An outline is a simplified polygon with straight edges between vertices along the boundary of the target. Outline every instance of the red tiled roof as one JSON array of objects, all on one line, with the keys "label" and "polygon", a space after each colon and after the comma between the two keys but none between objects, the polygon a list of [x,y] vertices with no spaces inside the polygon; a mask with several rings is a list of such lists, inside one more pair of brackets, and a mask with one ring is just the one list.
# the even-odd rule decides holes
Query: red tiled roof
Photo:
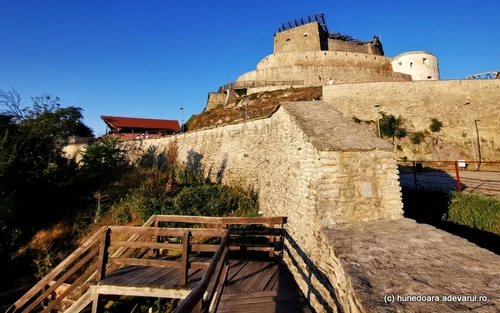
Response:
[{"label": "red tiled roof", "polygon": [[179,122],[175,120],[166,120],[158,119],[140,118],[122,117],[112,116],[101,116],[101,119],[112,128],[116,129],[117,127],[124,128],[141,128],[161,130],[179,130],[180,128]]}]

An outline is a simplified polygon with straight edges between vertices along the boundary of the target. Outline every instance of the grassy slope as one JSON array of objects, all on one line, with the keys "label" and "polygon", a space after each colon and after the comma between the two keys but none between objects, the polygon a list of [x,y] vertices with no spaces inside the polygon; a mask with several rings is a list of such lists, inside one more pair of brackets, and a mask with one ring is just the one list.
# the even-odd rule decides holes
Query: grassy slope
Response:
[{"label": "grassy slope", "polygon": [[268,116],[276,109],[280,102],[293,101],[309,101],[320,98],[322,94],[322,87],[306,87],[304,88],[295,88],[257,93],[233,99],[227,106],[229,108],[219,108],[203,112],[190,118],[187,123],[187,129],[191,131],[215,126],[219,126],[243,122],[245,115],[245,102],[247,107],[247,115],[249,119],[253,119]]}]

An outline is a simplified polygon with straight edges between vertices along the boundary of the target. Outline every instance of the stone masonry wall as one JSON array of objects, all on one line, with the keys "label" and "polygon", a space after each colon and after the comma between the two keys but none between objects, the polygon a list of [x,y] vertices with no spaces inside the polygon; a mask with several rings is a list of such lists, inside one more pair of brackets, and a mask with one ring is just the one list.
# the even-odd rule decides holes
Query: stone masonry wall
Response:
[{"label": "stone masonry wall", "polygon": [[[371,220],[389,220],[401,217],[402,207],[397,171],[397,166],[394,161],[394,156],[393,152],[372,151],[364,153],[354,152],[321,152],[321,161],[323,174],[317,187],[318,193],[318,213],[322,227],[331,228],[337,224],[357,222]],[[380,208],[395,207],[400,209],[389,211]],[[369,216],[365,212],[370,212]]]},{"label": "stone masonry wall", "polygon": [[382,82],[392,82],[411,81],[410,75],[377,69],[353,67],[319,66],[287,66],[270,68],[248,72],[239,77],[237,81],[254,81],[252,80],[262,81],[266,80],[271,81],[294,81],[299,80],[304,81],[304,86],[318,86],[326,84],[332,78],[336,84],[349,83]]},{"label": "stone masonry wall", "polygon": [[335,51],[354,52],[375,55],[382,55],[381,51],[375,46],[371,43],[367,43],[362,45],[341,40],[332,39],[328,39],[328,51]]},{"label": "stone masonry wall", "polygon": [[350,52],[324,51],[302,51],[298,52],[287,52],[271,54],[262,59],[257,65],[256,69],[261,70],[266,68],[298,65],[303,66],[327,66],[350,67],[368,68],[384,70],[385,71],[392,71],[391,58],[381,56]]},{"label": "stone masonry wall", "polygon": [[[432,118],[437,118],[443,122],[443,129],[438,133],[441,142],[446,141],[458,146],[464,147],[463,152],[468,159],[472,159],[470,148],[470,138],[473,138],[475,144],[476,133],[474,120],[479,120],[477,122],[483,160],[498,160],[500,149],[500,124],[497,119],[500,114],[500,80],[442,80],[440,81],[422,81],[395,83],[390,82],[368,83],[364,84],[323,86],[323,100],[333,105],[348,117],[354,116],[363,120],[376,120],[377,114],[374,104],[380,104],[381,111],[405,118],[407,127],[411,131],[423,131],[428,130]],[[468,106],[463,104],[470,100]]]},{"label": "stone masonry wall", "polygon": [[220,93],[212,92],[208,94],[208,96],[206,108],[207,111],[210,110],[214,109],[220,106],[224,105],[224,104],[226,100],[226,94]]},{"label": "stone masonry wall", "polygon": [[[322,229],[324,225],[329,226],[354,219],[373,220],[401,217],[401,201],[394,158],[387,151],[391,149],[385,141],[367,136],[364,131],[328,104],[318,101],[285,104],[269,118],[251,122],[192,132],[161,139],[143,141],[142,150],[151,145],[166,147],[171,140],[178,140],[180,160],[185,160],[190,149],[202,155],[202,163],[215,174],[224,162],[226,166],[222,183],[254,187],[259,193],[259,203],[264,215],[278,215],[287,216],[284,261],[290,269],[298,284],[317,312],[363,312],[353,292],[352,286]],[[321,202],[326,198],[336,197],[339,205]],[[351,201],[360,205],[362,209],[340,205]],[[351,138],[347,138],[342,129],[349,131]],[[328,194],[329,190],[338,191],[335,195]],[[348,181],[341,180],[347,177],[354,174]],[[336,179],[343,182],[339,185]]]},{"label": "stone masonry wall", "polygon": [[274,39],[274,53],[290,51],[317,51],[321,50],[321,41],[319,27],[319,23],[311,23],[297,27],[281,32],[276,33]]}]

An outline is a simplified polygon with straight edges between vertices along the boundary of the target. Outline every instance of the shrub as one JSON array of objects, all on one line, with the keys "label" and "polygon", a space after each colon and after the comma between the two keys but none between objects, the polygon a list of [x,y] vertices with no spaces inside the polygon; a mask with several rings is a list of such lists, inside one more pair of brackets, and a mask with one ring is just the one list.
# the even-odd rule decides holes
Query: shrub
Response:
[{"label": "shrub", "polygon": [[402,146],[398,144],[397,146],[396,144],[396,148],[398,151],[402,151],[403,150]]},{"label": "shrub", "polygon": [[88,146],[87,147],[80,161],[83,165],[83,168],[93,173],[114,168],[118,168],[127,164],[125,153],[124,149],[121,148],[119,139],[110,137],[104,137],[99,141]]},{"label": "shrub", "polygon": [[423,132],[414,132],[410,138],[410,139],[412,143],[418,145],[424,140],[425,136]]},{"label": "shrub", "polygon": [[393,139],[393,144],[396,137],[399,139],[404,137],[408,134],[406,130],[403,126],[405,120],[401,117],[395,117],[394,115],[385,113],[386,112],[380,112],[382,117],[379,121],[380,125],[380,129],[381,135],[385,137],[389,137]]},{"label": "shrub", "polygon": [[441,121],[436,118],[432,118],[431,121],[431,123],[429,127],[430,131],[435,132],[439,132],[443,126],[443,125],[442,121]]},{"label": "shrub", "polygon": [[500,201],[498,200],[476,195],[468,194],[463,194],[453,193],[451,199],[448,211],[443,217],[443,220],[470,227],[476,229],[493,233],[500,235]]}]

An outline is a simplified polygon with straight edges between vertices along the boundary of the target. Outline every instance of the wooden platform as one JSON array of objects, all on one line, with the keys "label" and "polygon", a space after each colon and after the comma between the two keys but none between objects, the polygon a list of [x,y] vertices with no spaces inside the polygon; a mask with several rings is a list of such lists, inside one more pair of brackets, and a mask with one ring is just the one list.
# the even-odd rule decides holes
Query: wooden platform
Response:
[{"label": "wooden platform", "polygon": [[275,312],[291,312],[289,313],[301,312],[308,313],[313,312],[306,302],[295,281],[292,275],[285,269],[284,265],[272,262],[268,262],[237,260],[230,260],[230,264],[227,281],[217,308],[217,312],[222,313],[238,312],[236,313],[246,312],[251,313],[256,312],[260,313]]},{"label": "wooden platform", "polygon": [[[248,260],[230,260],[227,280],[216,312],[225,313],[235,312],[239,313],[243,311],[249,313],[256,312],[260,313],[275,312],[301,312],[308,313],[312,312],[300,291],[292,275],[285,269],[284,265],[271,262]],[[92,290],[101,294],[177,298],[185,298],[201,279],[206,270],[190,269],[188,273],[188,282],[186,286],[180,286],[180,269],[138,266],[127,266],[111,273]],[[197,258],[192,261],[208,263],[209,259]]]}]

